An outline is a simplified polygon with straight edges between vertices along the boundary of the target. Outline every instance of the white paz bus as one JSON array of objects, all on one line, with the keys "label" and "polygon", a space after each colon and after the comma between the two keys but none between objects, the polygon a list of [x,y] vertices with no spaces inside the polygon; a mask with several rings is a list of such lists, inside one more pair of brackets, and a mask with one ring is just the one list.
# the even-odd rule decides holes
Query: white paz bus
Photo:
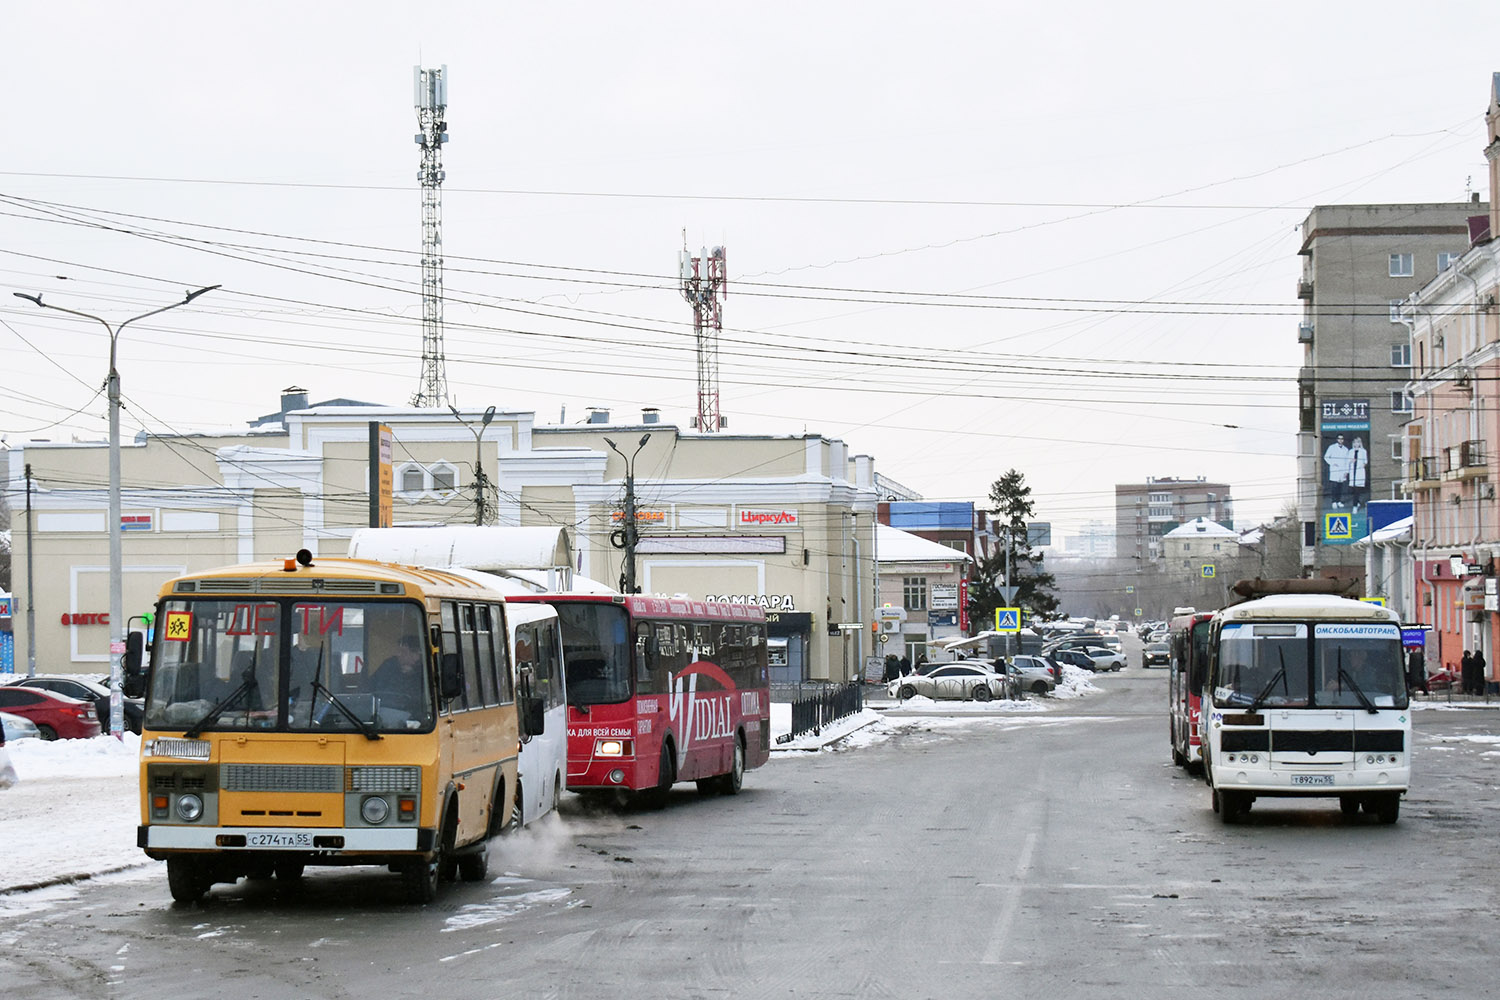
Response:
[{"label": "white paz bus", "polygon": [[1214,616],[1210,641],[1212,649],[1204,696],[1208,725],[1204,740],[1205,774],[1212,788],[1212,806],[1226,824],[1238,822],[1259,797],[1336,797],[1346,817],[1363,810],[1393,824],[1410,781],[1411,725],[1398,616],[1377,605],[1329,595],[1284,594],[1264,597],[1225,608]]}]

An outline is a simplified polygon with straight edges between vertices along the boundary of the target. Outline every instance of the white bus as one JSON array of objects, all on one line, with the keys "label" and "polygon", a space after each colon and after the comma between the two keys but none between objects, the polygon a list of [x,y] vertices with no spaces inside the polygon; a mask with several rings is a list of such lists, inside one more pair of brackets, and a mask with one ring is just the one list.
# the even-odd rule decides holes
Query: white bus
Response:
[{"label": "white bus", "polygon": [[1215,614],[1211,628],[1211,657],[1204,692],[1209,723],[1203,745],[1205,775],[1212,787],[1212,806],[1226,824],[1238,822],[1259,797],[1336,797],[1345,816],[1354,817],[1361,809],[1393,824],[1410,780],[1411,728],[1398,615],[1377,605],[1323,594],[1281,594],[1232,605]]}]

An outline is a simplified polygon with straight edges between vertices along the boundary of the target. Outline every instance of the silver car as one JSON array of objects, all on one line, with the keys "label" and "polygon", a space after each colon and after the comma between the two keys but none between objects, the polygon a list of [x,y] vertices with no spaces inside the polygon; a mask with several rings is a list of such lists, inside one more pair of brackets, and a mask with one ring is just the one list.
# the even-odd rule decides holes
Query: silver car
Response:
[{"label": "silver car", "polygon": [[937,667],[926,674],[912,674],[896,678],[887,685],[891,694],[904,700],[920,695],[935,699],[952,699],[985,701],[1006,696],[1006,678],[989,667],[987,663],[978,661],[964,661]]},{"label": "silver car", "polygon": [[1012,679],[1012,683],[1019,689],[1029,691],[1035,694],[1045,694],[1055,689],[1056,683],[1053,667],[1045,660],[1040,657],[1025,655],[1019,655],[1012,658],[1008,666],[1008,673]]}]

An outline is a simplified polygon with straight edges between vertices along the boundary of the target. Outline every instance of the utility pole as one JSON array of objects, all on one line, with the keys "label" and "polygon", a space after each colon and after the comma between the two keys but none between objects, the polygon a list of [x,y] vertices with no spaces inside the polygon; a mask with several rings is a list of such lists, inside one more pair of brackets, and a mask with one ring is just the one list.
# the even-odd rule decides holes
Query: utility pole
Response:
[{"label": "utility pole", "polygon": [[25,464],[26,492],[27,552],[26,569],[27,609],[26,615],[28,644],[27,648],[28,678],[36,674],[36,641],[33,562],[34,545],[33,540],[32,487],[32,468],[29,462]]},{"label": "utility pole", "polygon": [[636,548],[639,540],[635,496],[633,467],[635,458],[652,436],[647,433],[642,435],[634,453],[628,457],[608,438],[604,439],[609,448],[626,460],[625,493],[623,509],[623,527],[611,533],[611,543],[616,547],[625,549],[625,561],[621,576],[621,591],[627,595],[640,592],[636,580]]},{"label": "utility pole", "polygon": [[493,419],[496,411],[496,406],[489,406],[482,417],[480,426],[477,430],[465,420],[459,410],[450,404],[449,408],[458,420],[474,433],[476,440],[476,454],[474,467],[475,497],[476,508],[475,523],[479,527],[486,523],[486,491],[487,485],[482,463],[482,434]]}]

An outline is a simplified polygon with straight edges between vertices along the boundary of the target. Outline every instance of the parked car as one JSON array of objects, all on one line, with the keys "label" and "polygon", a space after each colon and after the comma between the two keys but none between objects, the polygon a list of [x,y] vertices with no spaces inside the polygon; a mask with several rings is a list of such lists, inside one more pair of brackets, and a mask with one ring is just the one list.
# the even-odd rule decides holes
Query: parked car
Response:
[{"label": "parked car", "polygon": [[1044,657],[1049,662],[1057,669],[1057,676],[1061,676],[1062,672],[1061,668],[1064,664],[1092,672],[1096,669],[1091,658],[1079,649],[1058,649]]},{"label": "parked car", "polygon": [[1046,694],[1056,687],[1056,672],[1054,666],[1039,656],[1019,655],[1012,658],[1008,665],[1007,672],[1016,688],[1038,694]]},{"label": "parked car", "polygon": [[1142,661],[1143,668],[1159,664],[1164,666],[1170,664],[1170,646],[1167,642],[1157,641],[1148,643],[1144,646]]},{"label": "parked car", "polygon": [[39,727],[28,718],[8,712],[0,711],[0,747],[11,741],[41,737]]},{"label": "parked car", "polygon": [[907,675],[890,682],[888,688],[891,694],[902,699],[908,699],[920,695],[935,699],[956,699],[985,701],[1006,696],[1006,678],[980,661],[968,660],[938,666],[929,673]]},{"label": "parked car", "polygon": [[100,727],[93,702],[80,700],[37,689],[11,686],[0,686],[0,709],[27,718],[37,725],[41,740],[52,740],[60,738],[89,738],[100,734]]},{"label": "parked car", "polygon": [[[95,713],[102,730],[108,731],[110,708],[110,693],[108,685],[89,677],[51,674],[39,674],[28,677],[24,677],[12,682],[12,686],[35,688],[45,690],[79,700],[91,701],[95,706]],[[144,710],[143,698],[123,698],[124,725],[127,730],[137,734],[141,732]]]},{"label": "parked car", "polygon": [[1092,669],[1099,672],[1108,671],[1117,671],[1128,665],[1124,653],[1100,646],[1090,646],[1081,650],[1093,663]]}]

